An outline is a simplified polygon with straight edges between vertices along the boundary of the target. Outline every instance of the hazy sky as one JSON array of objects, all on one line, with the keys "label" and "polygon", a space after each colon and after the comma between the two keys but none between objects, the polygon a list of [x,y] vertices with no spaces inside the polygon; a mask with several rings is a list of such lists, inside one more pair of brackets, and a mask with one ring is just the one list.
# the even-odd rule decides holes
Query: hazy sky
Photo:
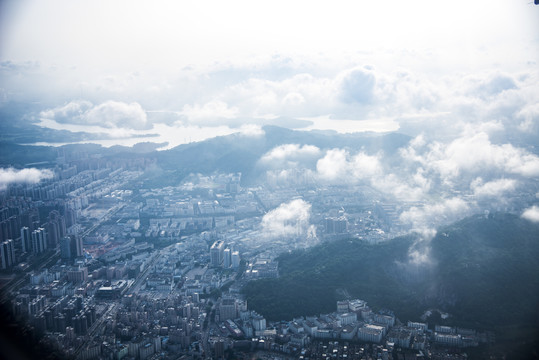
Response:
[{"label": "hazy sky", "polygon": [[426,57],[428,52],[436,52],[449,58],[441,58],[442,63],[462,66],[494,64],[506,60],[526,61],[537,55],[530,52],[532,43],[537,46],[538,35],[537,30],[538,10],[528,1],[453,1],[442,3],[427,1],[390,1],[362,2],[340,1],[322,4],[308,1],[101,1],[87,1],[52,0],[48,1],[7,1],[2,7],[2,59],[18,61],[36,60],[48,65],[74,66],[102,71],[142,71],[148,68],[153,71],[173,71],[189,65],[240,63],[255,61],[254,57],[264,57],[278,54],[286,56],[310,56],[320,54],[333,58],[362,51],[373,52],[380,49],[407,50]]},{"label": "hazy sky", "polygon": [[[283,1],[133,1],[12,0],[1,2],[0,15],[0,100],[4,103],[14,100],[42,103],[43,108],[35,117],[45,127],[108,133],[122,138],[149,133],[162,135],[159,139],[175,144],[241,130],[248,133],[265,124],[285,125],[292,128],[333,129],[341,132],[399,130],[413,134],[442,124],[467,123],[500,122],[516,113],[515,105],[521,110],[536,103],[539,44],[539,7],[528,0],[452,1],[445,2],[419,1],[335,2]],[[537,125],[523,115],[516,126],[528,120],[530,129]]]}]

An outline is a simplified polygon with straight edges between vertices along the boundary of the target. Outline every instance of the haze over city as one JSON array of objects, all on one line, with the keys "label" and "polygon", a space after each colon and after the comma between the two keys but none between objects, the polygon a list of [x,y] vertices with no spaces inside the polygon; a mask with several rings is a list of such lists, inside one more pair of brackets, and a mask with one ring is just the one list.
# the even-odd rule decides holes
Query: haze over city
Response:
[{"label": "haze over city", "polygon": [[[41,344],[55,356],[74,358],[248,358],[252,356],[276,358],[320,358],[328,349],[348,358],[411,356],[442,359],[456,348],[455,355],[485,357],[523,357],[538,348],[536,262],[539,208],[539,7],[531,1],[401,1],[328,3],[265,1],[31,1],[0,2],[0,169],[2,292],[5,307],[21,329],[32,328]],[[489,295],[505,307],[497,320],[485,315],[499,310],[480,306]],[[514,298],[527,294],[529,301],[513,312]],[[428,320],[439,312],[438,324]],[[350,277],[356,270],[366,277]]]}]

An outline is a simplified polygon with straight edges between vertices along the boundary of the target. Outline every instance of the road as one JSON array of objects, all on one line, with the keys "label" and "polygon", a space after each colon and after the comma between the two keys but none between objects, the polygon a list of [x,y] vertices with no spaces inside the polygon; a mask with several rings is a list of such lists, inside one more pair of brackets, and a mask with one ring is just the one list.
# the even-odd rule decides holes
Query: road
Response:
[{"label": "road", "polygon": [[153,254],[145,270],[137,276],[136,280],[132,283],[130,287],[127,291],[126,294],[137,294],[140,289],[140,288],[146,279],[153,266],[156,262],[160,256],[161,250],[156,250]]},{"label": "road", "polygon": [[214,303],[209,311],[206,316],[208,317],[208,325],[206,329],[202,331],[201,341],[201,345],[203,350],[205,360],[206,359],[212,359],[212,356],[210,347],[208,342],[209,338],[209,333],[212,328],[211,324],[209,323],[210,319],[210,315],[212,311],[214,311],[215,307]]},{"label": "road", "polygon": [[106,214],[102,217],[94,224],[88,229],[84,231],[81,235],[83,239],[97,229],[103,222],[107,221],[121,209],[126,205],[123,203],[114,206],[108,210]]},{"label": "road", "polygon": [[14,298],[13,294],[27,281],[27,275],[33,272],[40,272],[43,268],[47,267],[48,268],[58,260],[60,255],[60,250],[56,250],[54,254],[53,254],[42,262],[38,267],[31,270],[18,275],[9,282],[6,286],[1,293],[5,301],[9,301]]},{"label": "road", "polygon": [[76,348],[74,352],[74,358],[77,358],[81,350],[86,346],[89,341],[92,341],[95,335],[99,330],[103,330],[103,324],[109,317],[114,318],[118,310],[119,304],[117,303],[109,303],[107,310],[105,310],[101,316],[97,316],[96,320],[89,329],[85,337],[85,341]]}]

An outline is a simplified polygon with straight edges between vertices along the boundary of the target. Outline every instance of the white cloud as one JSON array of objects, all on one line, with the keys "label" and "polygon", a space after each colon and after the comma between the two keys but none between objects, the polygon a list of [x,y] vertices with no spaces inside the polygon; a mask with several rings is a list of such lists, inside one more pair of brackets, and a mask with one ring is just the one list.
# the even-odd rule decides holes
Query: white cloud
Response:
[{"label": "white cloud", "polygon": [[84,116],[84,118],[89,124],[102,126],[108,128],[121,128],[141,130],[142,129],[148,129],[152,127],[147,121],[147,116],[141,105],[135,102],[127,104],[128,103],[113,101],[108,101],[90,109]]},{"label": "white cloud", "polygon": [[316,161],[320,156],[321,152],[318,147],[311,145],[285,144],[274,148],[260,158],[259,163],[262,167],[273,169],[283,169],[294,168],[299,166],[304,167],[308,167],[311,162]]},{"label": "white cloud", "polygon": [[371,156],[364,153],[365,152],[360,152],[354,156],[351,160],[352,173],[355,178],[360,179],[369,179],[378,176],[382,173],[382,166],[380,160],[378,156]]},{"label": "white cloud", "polygon": [[348,182],[348,178],[347,173],[349,169],[349,165],[347,157],[349,156],[347,151],[342,149],[331,149],[326,152],[326,155],[317,162],[316,167],[319,176],[322,180],[333,181],[338,180],[344,183]]},{"label": "white cloud", "polygon": [[237,107],[230,108],[226,102],[215,100],[206,103],[202,106],[198,104],[190,105],[188,104],[184,105],[181,113],[186,116],[188,120],[194,123],[210,123],[221,122],[225,119],[231,119],[237,116],[239,112]]},{"label": "white cloud", "polygon": [[308,233],[310,226],[311,206],[312,205],[301,199],[296,199],[287,203],[283,203],[278,207],[268,212],[262,219],[261,224],[263,233],[267,238],[287,237],[291,237],[304,235]]},{"label": "white cloud", "polygon": [[239,130],[239,134],[249,137],[257,137],[262,136],[266,133],[265,132],[259,125],[251,124],[245,124],[241,126]]},{"label": "white cloud", "polygon": [[484,183],[482,178],[478,178],[471,182],[470,187],[474,194],[479,197],[499,197],[505,194],[505,193],[514,191],[516,189],[518,182],[513,179],[499,179],[491,181]]},{"label": "white cloud", "polygon": [[373,72],[365,68],[355,68],[343,73],[339,83],[339,97],[343,102],[348,103],[368,104],[373,100],[375,85],[376,87],[376,78]]},{"label": "white cloud", "polygon": [[327,151],[324,157],[319,160],[316,165],[316,179],[327,183],[340,185],[345,184],[357,184],[363,182],[384,193],[393,195],[400,200],[411,201],[415,201],[422,200],[430,187],[430,180],[425,177],[422,169],[418,169],[417,173],[408,179],[407,169],[395,169],[403,172],[403,176],[393,173],[386,173],[382,165],[384,160],[380,155],[369,155],[363,152],[352,155],[346,150],[342,149],[332,149]]},{"label": "white cloud", "polygon": [[302,147],[295,144],[288,144],[274,148],[260,159],[258,163],[268,169],[266,176],[270,183],[285,184],[319,181],[324,183],[337,185],[366,183],[383,192],[394,196],[401,200],[415,201],[422,200],[431,187],[431,182],[426,171],[419,167],[414,174],[410,176],[405,172],[410,169],[394,169],[403,172],[402,176],[395,173],[386,173],[382,165],[384,160],[381,155],[369,155],[362,151],[352,155],[348,150],[336,148],[322,151],[316,147],[306,145]]},{"label": "white cloud", "polygon": [[226,102],[235,104],[241,110],[239,114],[244,117],[259,117],[272,116],[305,117],[331,113],[335,106],[334,91],[335,79],[331,78],[316,76],[306,73],[298,73],[282,79],[269,79],[258,77],[251,77],[247,79],[241,79],[235,84],[224,89],[218,96]]},{"label": "white cloud", "polygon": [[339,183],[355,183],[361,180],[370,179],[376,177],[382,173],[382,167],[378,156],[372,156],[362,152],[352,156],[347,150],[337,148],[328,150],[323,158],[319,159],[316,165],[317,174],[320,179],[324,181],[331,182],[335,181]]},{"label": "white cloud", "polygon": [[297,92],[291,92],[287,94],[286,94],[282,101],[284,105],[289,105],[294,106],[302,104],[306,101],[302,94],[301,94]]},{"label": "white cloud", "polygon": [[58,107],[53,109],[46,110],[41,112],[40,116],[45,118],[52,119],[59,123],[63,123],[78,124],[83,122],[82,115],[89,109],[93,106],[90,102],[82,100],[75,100],[77,101],[72,101],[63,106]]},{"label": "white cloud", "polygon": [[[410,180],[398,175],[391,173],[371,179],[371,186],[384,193],[394,195],[398,200],[409,201],[418,201],[423,200],[428,190],[427,186],[424,188],[420,186],[414,186],[414,184],[408,183]],[[426,185],[428,185],[427,181]]]},{"label": "white cloud", "polygon": [[432,249],[428,246],[426,246],[420,249],[411,248],[408,253],[409,257],[409,264],[412,264],[418,266],[423,266],[432,264],[433,260],[430,255],[430,250]]},{"label": "white cloud", "polygon": [[381,100],[381,104],[391,104],[390,108],[384,110],[395,113],[400,115],[408,113],[418,113],[435,109],[442,99],[444,90],[443,86],[439,83],[434,83],[427,77],[421,74],[402,69],[398,70],[394,73],[377,73],[377,80],[376,97]]},{"label": "white cloud", "polygon": [[399,262],[397,262],[401,265],[408,265],[404,268],[410,269],[408,266],[412,265],[414,270],[418,267],[429,266],[435,264],[435,259],[432,258],[431,253],[430,241],[436,236],[437,232],[434,228],[423,227],[425,228],[414,229],[417,237],[413,244],[412,244],[408,250],[408,260],[407,264],[403,264]]},{"label": "white cloud", "polygon": [[416,240],[408,250],[408,264],[418,266],[433,265],[436,261],[431,257],[430,250],[431,252],[430,242],[437,235],[436,227],[442,224],[446,224],[468,215],[470,211],[470,206],[463,200],[457,197],[445,199],[433,203],[429,203],[421,207],[413,207],[408,210],[401,213],[400,219],[403,223],[412,225],[413,230],[418,236]]},{"label": "white cloud", "polygon": [[526,209],[522,214],[521,217],[532,222],[536,222],[535,223],[539,222],[539,207],[535,205],[530,208]]},{"label": "white cloud", "polygon": [[[72,84],[70,89],[76,88],[95,104],[100,104],[111,98],[129,105],[134,100],[151,113],[159,111],[166,112],[167,116],[151,116],[144,122],[134,121],[137,128],[149,128],[156,123],[171,123],[181,115],[183,120],[201,126],[228,126],[236,128],[248,123],[260,125],[271,123],[267,118],[339,119],[339,121],[316,122],[308,129],[338,129],[345,125],[348,132],[376,129],[376,126],[359,126],[369,121],[379,126],[384,123],[392,125],[380,127],[386,130],[397,130],[415,136],[422,132],[444,141],[465,132],[483,132],[503,138],[505,133],[515,132],[514,137],[529,137],[529,131],[539,134],[534,107],[539,101],[538,73],[532,71],[507,73],[495,72],[460,74],[447,74],[443,77],[431,76],[419,70],[378,66],[367,54],[364,59],[358,56],[342,62],[322,63],[322,57],[300,61],[296,56],[287,62],[280,58],[274,60],[266,58],[240,64],[222,64],[206,68],[185,68],[169,74],[139,73],[116,73],[111,76],[97,74],[95,78]],[[87,111],[81,102],[74,102],[68,107],[63,106],[55,109],[58,122],[87,124],[92,120],[78,115]],[[19,78],[15,78],[4,86],[8,95],[27,92]],[[376,64],[376,70],[361,66],[368,63]],[[279,124],[291,128],[302,128],[298,124],[293,125]],[[54,74],[49,74],[49,84],[55,80]],[[32,77],[23,80],[31,84]]]},{"label": "white cloud", "polygon": [[142,130],[151,128],[152,126],[147,120],[147,115],[141,105],[135,102],[131,103],[127,103],[114,101],[107,101],[95,106],[91,102],[80,100],[72,101],[63,106],[43,111],[40,113],[40,117],[55,121],[62,124],[69,124],[97,126],[108,129],[127,129]]},{"label": "white cloud", "polygon": [[464,174],[477,174],[491,171],[504,172],[528,177],[539,176],[539,157],[524,150],[509,144],[498,145],[490,143],[489,136],[485,133],[481,132],[473,135],[464,135],[447,144],[436,142],[432,143],[428,152],[422,156],[416,156],[416,152],[410,151],[404,155],[421,163],[425,168],[433,170],[439,173],[443,180],[452,181]]},{"label": "white cloud", "polygon": [[411,224],[416,231],[421,231],[426,228],[428,229],[433,226],[437,226],[441,224],[452,222],[469,214],[470,207],[463,199],[456,197],[454,197],[427,204],[422,207],[412,207],[408,210],[401,213],[400,218],[401,221],[406,224]]},{"label": "white cloud", "polygon": [[503,92],[508,90],[517,89],[517,84],[514,78],[508,74],[498,73],[492,73],[483,78],[477,79],[477,84],[471,88],[472,92],[471,93],[473,96],[478,94],[485,97],[489,96],[498,95]]},{"label": "white cloud", "polygon": [[430,191],[431,184],[431,180],[427,177],[425,175],[426,173],[424,169],[420,167],[413,176],[413,180],[415,184],[421,188],[426,192]]},{"label": "white cloud", "polygon": [[534,103],[536,104],[531,104],[527,106],[517,113],[517,118],[522,121],[518,124],[518,129],[523,132],[537,132],[539,128],[539,103]]},{"label": "white cloud", "polygon": [[0,168],[0,190],[5,190],[10,184],[19,183],[24,183],[33,184],[37,183],[43,179],[48,179],[53,178],[54,174],[50,169],[42,170],[34,168],[27,168],[18,170],[13,168]]}]

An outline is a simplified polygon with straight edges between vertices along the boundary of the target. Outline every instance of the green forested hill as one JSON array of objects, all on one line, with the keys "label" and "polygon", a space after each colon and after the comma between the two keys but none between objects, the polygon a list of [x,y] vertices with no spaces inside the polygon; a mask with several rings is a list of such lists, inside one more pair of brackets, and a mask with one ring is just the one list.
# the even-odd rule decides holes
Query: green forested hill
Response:
[{"label": "green forested hill", "polygon": [[451,314],[450,322],[457,325],[488,329],[519,325],[529,325],[533,327],[539,324],[539,224],[533,224],[514,215],[498,214],[487,217],[479,216],[472,217],[441,229],[431,243],[431,255],[435,265],[423,268],[406,266],[408,249],[414,240],[412,236],[398,238],[383,244],[369,245],[357,240],[343,240],[330,243],[324,243],[309,249],[280,256],[279,271],[282,277],[251,282],[244,289],[249,305],[272,320],[289,319],[295,316],[335,311],[335,301],[343,297],[343,289],[352,296],[366,300],[375,308],[390,308],[403,320],[418,320],[419,315],[428,308],[438,308]]},{"label": "green forested hill", "polygon": [[[400,280],[391,275],[387,268],[396,260],[405,261],[408,247],[412,244],[412,238],[399,238],[394,241],[374,246],[358,240],[344,240],[321,244],[310,249],[281,255],[279,259],[280,279],[265,279],[251,282],[244,288],[249,305],[272,320],[289,319],[296,316],[317,314],[335,311],[336,301],[341,298],[344,290],[353,296],[365,299],[372,304],[376,303],[386,307],[396,306],[405,297],[411,304],[415,298],[414,291],[403,286]],[[422,309],[416,307],[417,312]]]},{"label": "green forested hill", "polygon": [[452,294],[455,298],[455,303],[447,308],[456,319],[488,327],[500,325],[521,324],[539,324],[539,224],[535,224],[513,215],[497,214],[488,218],[476,217],[466,219],[442,230],[433,243],[432,255],[439,260],[436,279],[445,293]]}]

